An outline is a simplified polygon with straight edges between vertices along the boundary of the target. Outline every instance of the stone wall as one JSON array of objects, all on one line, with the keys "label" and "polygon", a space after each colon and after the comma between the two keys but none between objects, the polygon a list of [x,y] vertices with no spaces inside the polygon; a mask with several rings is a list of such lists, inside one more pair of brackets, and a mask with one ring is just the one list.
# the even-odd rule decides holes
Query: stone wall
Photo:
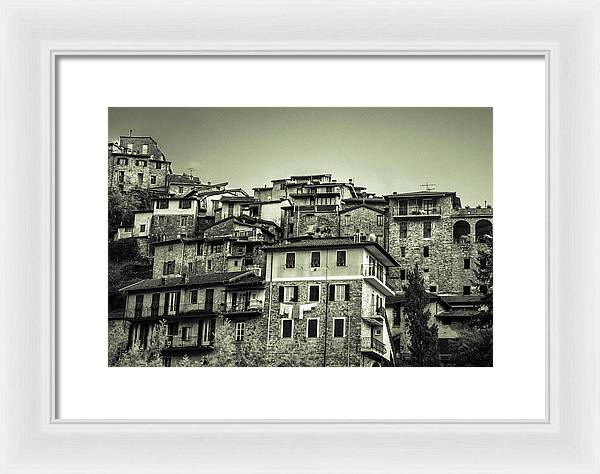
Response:
[{"label": "stone wall", "polygon": [[377,237],[377,242],[384,247],[385,223],[385,219],[384,212],[380,212],[366,207],[361,206],[340,213],[339,221],[340,231],[339,235],[352,237],[358,234],[367,236],[372,233]]},{"label": "stone wall", "polygon": [[[171,240],[177,238],[181,235],[185,235],[189,238],[196,236],[196,217],[188,213],[186,214],[169,214],[153,215],[150,231],[150,236],[153,241]],[[185,225],[182,225],[182,217],[185,217]]]}]

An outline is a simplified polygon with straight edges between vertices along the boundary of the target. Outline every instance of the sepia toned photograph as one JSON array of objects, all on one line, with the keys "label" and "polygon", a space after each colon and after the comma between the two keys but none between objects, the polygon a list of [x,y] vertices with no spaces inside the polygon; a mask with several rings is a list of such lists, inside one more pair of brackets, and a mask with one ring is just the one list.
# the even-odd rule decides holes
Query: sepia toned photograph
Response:
[{"label": "sepia toned photograph", "polygon": [[108,109],[108,366],[121,367],[493,367],[493,108],[113,108]]}]

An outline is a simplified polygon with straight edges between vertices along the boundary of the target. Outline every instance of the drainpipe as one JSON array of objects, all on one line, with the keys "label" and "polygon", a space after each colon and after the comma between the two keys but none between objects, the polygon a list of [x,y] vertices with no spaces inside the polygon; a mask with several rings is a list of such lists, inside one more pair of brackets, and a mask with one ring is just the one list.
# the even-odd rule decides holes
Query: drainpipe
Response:
[{"label": "drainpipe", "polygon": [[266,348],[268,351],[270,339],[271,311],[272,307],[272,301],[273,297],[272,293],[273,283],[272,285],[273,279],[273,265],[274,253],[271,251],[270,273],[269,284],[269,299],[268,312],[267,331]]},{"label": "drainpipe", "polygon": [[327,348],[328,320],[328,310],[329,296],[328,271],[328,264],[329,248],[326,251],[326,264],[325,268],[326,272],[325,276],[326,298],[325,314],[324,335],[324,340],[323,361],[323,367],[326,367]]}]

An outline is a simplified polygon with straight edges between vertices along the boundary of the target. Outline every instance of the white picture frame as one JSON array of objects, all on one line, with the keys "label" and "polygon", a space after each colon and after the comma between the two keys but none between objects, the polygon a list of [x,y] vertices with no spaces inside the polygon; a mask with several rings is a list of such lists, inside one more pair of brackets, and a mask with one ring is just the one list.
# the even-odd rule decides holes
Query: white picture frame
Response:
[{"label": "white picture frame", "polygon": [[[2,2],[1,50],[2,186],[0,341],[0,472],[250,472],[527,472],[600,473],[600,442],[599,325],[594,299],[599,284],[598,193],[596,186],[600,173],[599,109],[600,11],[598,1],[518,1],[501,3],[490,0],[463,2],[433,0],[428,2],[306,1],[191,2],[174,5],[163,0],[150,3],[64,0],[60,2]],[[205,422],[77,421],[57,420],[54,409],[55,342],[55,194],[54,65],[61,55],[247,55],[542,55],[546,57],[548,96],[547,142],[548,294],[548,418],[542,422],[444,422],[432,420],[413,422]],[[118,18],[128,18],[125,28]]]}]

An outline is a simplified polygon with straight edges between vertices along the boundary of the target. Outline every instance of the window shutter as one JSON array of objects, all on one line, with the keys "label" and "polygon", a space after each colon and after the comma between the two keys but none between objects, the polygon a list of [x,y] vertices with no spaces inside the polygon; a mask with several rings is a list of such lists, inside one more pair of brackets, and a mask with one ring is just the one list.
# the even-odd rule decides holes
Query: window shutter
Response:
[{"label": "window shutter", "polygon": [[330,301],[334,301],[335,299],[335,285],[333,284],[332,283],[329,287],[329,299]]},{"label": "window shutter", "polygon": [[177,315],[179,312],[180,301],[181,293],[179,292],[176,293],[175,302],[175,309]]},{"label": "window shutter", "polygon": [[167,262],[163,262],[163,274],[166,274],[167,268]]},{"label": "window shutter", "polygon": [[296,302],[298,301],[299,297],[299,290],[298,286],[294,286],[293,300]]},{"label": "window shutter", "polygon": [[212,343],[214,341],[215,333],[216,320],[215,319],[211,319],[210,322],[210,328],[209,339]]},{"label": "window shutter", "polygon": [[164,315],[166,316],[168,315],[169,301],[169,293],[165,293],[164,310]]},{"label": "window shutter", "polygon": [[283,302],[284,300],[284,288],[285,287],[281,286],[279,288],[279,296],[278,300],[279,302]]},{"label": "window shutter", "polygon": [[348,301],[350,300],[350,286],[351,285],[347,284],[345,286],[345,300]]}]

